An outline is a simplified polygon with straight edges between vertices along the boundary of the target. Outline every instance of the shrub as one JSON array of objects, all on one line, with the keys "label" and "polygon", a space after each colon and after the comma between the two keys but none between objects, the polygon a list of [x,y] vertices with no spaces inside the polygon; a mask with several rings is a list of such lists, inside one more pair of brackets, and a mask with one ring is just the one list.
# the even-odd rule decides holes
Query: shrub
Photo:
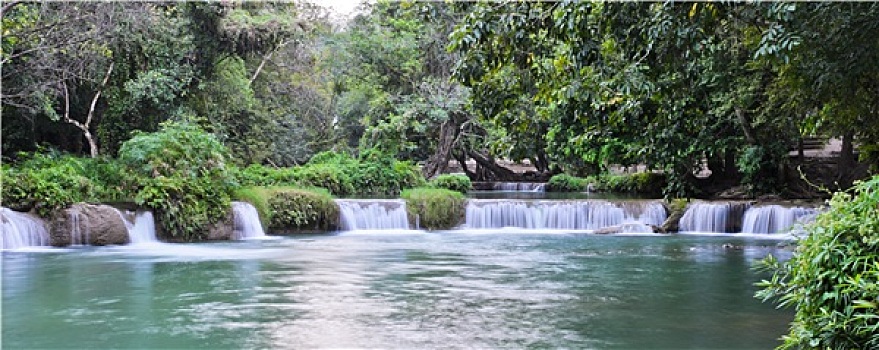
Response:
[{"label": "shrub", "polygon": [[310,164],[302,167],[296,168],[296,177],[300,185],[308,187],[318,187],[323,188],[335,195],[342,196],[349,195],[355,193],[355,188],[350,177],[343,169],[333,165],[325,164]]},{"label": "shrub", "polygon": [[580,192],[585,190],[588,183],[584,179],[565,174],[558,174],[551,177],[546,186],[546,190],[550,192]]},{"label": "shrub", "polygon": [[181,123],[163,123],[159,131],[152,133],[136,133],[134,137],[124,143],[119,151],[119,159],[132,173],[137,175],[135,203],[153,208],[157,215],[159,224],[165,233],[173,237],[189,241],[205,239],[208,224],[223,220],[227,214],[234,182],[233,174],[227,171],[228,150],[212,135],[191,124]]},{"label": "shrub", "polygon": [[243,169],[236,168],[232,169],[235,178],[240,186],[291,186],[297,184],[296,173],[295,168],[276,168],[268,167],[258,164],[253,164]]},{"label": "shrub", "polygon": [[407,202],[407,210],[410,217],[418,222],[418,226],[432,230],[439,229],[450,229],[458,225],[464,217],[464,208],[466,203],[466,199],[462,193],[444,189],[424,188],[403,190],[401,197]]},{"label": "shrub", "polygon": [[52,152],[43,154],[37,153],[21,156],[21,161],[14,167],[3,166],[3,185],[0,194],[6,206],[21,209],[36,209],[37,213],[45,217],[53,211],[77,202],[91,202],[120,200],[129,197],[129,193],[123,187],[122,173],[117,162],[101,158],[83,158]]},{"label": "shrub", "polygon": [[336,228],[339,220],[339,210],[331,195],[326,190],[316,189],[270,188],[268,199],[269,225],[270,230],[285,231],[292,229],[332,230]]},{"label": "shrub", "polygon": [[468,176],[459,174],[443,174],[430,181],[430,187],[437,188],[446,189],[463,193],[467,193],[472,187],[472,182]]},{"label": "shrub", "polygon": [[772,278],[758,283],[762,289],[756,295],[764,300],[773,299],[782,306],[791,306],[795,308],[795,318],[781,348],[872,349],[879,348],[879,266],[879,176],[854,186],[853,193],[837,193],[830,202],[830,210],[819,215],[813,223],[807,226],[808,236],[799,242],[796,252],[789,261],[782,263],[770,256],[763,260],[760,267],[774,272]]},{"label": "shrub", "polygon": [[333,152],[323,152],[316,155],[305,166],[298,168],[297,178],[301,185],[326,188],[333,194],[338,196],[357,195],[398,195],[402,189],[425,185],[425,181],[423,177],[415,166],[408,162],[399,161],[389,156],[374,150],[366,150],[359,160],[346,154]]},{"label": "shrub", "polygon": [[338,207],[329,192],[324,189],[305,189],[290,187],[249,187],[237,189],[233,198],[251,203],[257,210],[264,224],[269,230],[277,232],[288,232],[298,230],[332,230],[336,228],[339,220],[339,212]]}]

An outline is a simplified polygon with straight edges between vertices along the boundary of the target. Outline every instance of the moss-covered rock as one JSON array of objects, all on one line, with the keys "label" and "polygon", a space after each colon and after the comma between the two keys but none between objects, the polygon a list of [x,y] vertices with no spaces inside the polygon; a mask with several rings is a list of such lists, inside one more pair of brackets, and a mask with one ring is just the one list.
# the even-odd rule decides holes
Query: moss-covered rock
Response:
[{"label": "moss-covered rock", "polygon": [[339,209],[333,198],[328,191],[321,189],[305,189],[289,187],[250,187],[237,190],[234,194],[236,200],[248,202],[255,206],[267,229],[274,233],[292,233],[318,231],[330,231],[338,228],[339,216]]},{"label": "moss-covered rock", "polygon": [[401,197],[407,202],[407,209],[410,217],[410,221],[417,223],[417,227],[433,230],[442,229],[450,229],[459,225],[464,219],[466,199],[463,194],[458,192],[444,189],[428,188],[419,188],[402,191]]}]

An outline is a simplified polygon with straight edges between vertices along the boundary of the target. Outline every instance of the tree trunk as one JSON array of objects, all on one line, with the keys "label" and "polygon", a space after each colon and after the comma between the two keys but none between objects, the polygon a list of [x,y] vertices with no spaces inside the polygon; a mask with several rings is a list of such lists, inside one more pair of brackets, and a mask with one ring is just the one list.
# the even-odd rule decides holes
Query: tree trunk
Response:
[{"label": "tree trunk", "polygon": [[90,145],[90,156],[95,159],[98,155],[98,148],[97,141],[94,136],[90,131],[91,122],[93,121],[94,113],[96,108],[97,102],[101,97],[103,89],[106,85],[111,75],[114,68],[115,62],[111,62],[100,87],[95,94],[91,102],[90,107],[85,122],[80,122],[70,117],[70,107],[69,105],[70,99],[66,81],[62,81],[62,85],[64,96],[65,106],[65,110],[63,118],[64,121],[73,125],[80,129]]},{"label": "tree trunk", "polygon": [[538,172],[543,173],[548,171],[549,166],[546,154],[543,148],[539,148],[537,151],[537,158],[535,162],[535,166]]},{"label": "tree trunk", "polygon": [[852,185],[852,171],[854,167],[853,136],[853,132],[846,132],[843,136],[840,154],[838,161],[838,183],[842,189],[846,189]]},{"label": "tree trunk", "polygon": [[757,143],[753,130],[751,127],[750,121],[745,112],[745,111],[740,108],[735,108],[735,113],[738,118],[741,125],[747,142],[752,145],[756,145]]},{"label": "tree trunk", "polygon": [[468,167],[466,161],[466,157],[463,151],[461,152],[453,152],[453,157],[457,160],[461,167],[464,172],[470,179],[475,181],[478,178],[476,173],[475,172],[471,172]]},{"label": "tree trunk", "polygon": [[[494,180],[505,181],[511,181],[516,179],[516,173],[495,163],[495,161],[489,157],[474,151],[468,151],[468,155],[476,161],[478,165],[480,165],[494,175]],[[490,180],[489,178],[484,180]]]},{"label": "tree trunk", "polygon": [[90,156],[95,159],[98,155],[98,146],[96,140],[92,134],[91,132],[86,129],[82,132],[87,141],[89,145],[90,152]]},{"label": "tree trunk", "polygon": [[443,123],[440,128],[439,143],[435,152],[428,160],[423,170],[423,174],[425,178],[431,178],[446,171],[448,167],[448,163],[451,156],[451,152],[456,141],[459,131],[457,124],[450,120]]},{"label": "tree trunk", "polygon": [[798,158],[800,162],[801,163],[805,162],[804,147],[804,139],[801,135],[798,139],[798,146],[797,144],[798,150]]}]

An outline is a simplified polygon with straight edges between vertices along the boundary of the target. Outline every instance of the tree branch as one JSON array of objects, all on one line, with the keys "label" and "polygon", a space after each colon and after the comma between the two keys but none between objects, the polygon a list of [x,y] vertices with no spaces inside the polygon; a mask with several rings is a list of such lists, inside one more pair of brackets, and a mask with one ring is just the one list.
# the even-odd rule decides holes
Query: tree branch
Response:
[{"label": "tree branch", "polygon": [[270,60],[273,54],[285,46],[293,40],[288,40],[279,44],[275,49],[264,55],[259,65],[254,73],[250,79],[250,84],[252,84],[258,76],[268,60]]},{"label": "tree branch", "polygon": [[96,104],[101,95],[104,88],[106,86],[114,68],[115,62],[111,62],[111,63],[99,88],[92,100],[85,124],[86,127],[88,127],[92,121]]}]

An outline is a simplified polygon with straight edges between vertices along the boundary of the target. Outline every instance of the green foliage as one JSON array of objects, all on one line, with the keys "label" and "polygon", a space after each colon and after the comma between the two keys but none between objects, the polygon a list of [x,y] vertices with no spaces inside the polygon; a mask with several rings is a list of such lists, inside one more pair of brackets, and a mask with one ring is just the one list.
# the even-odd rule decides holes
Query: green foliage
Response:
[{"label": "green foliage", "polygon": [[40,215],[47,217],[55,210],[80,202],[119,201],[129,199],[132,194],[129,188],[125,187],[125,175],[117,161],[103,158],[82,158],[53,152],[24,155],[14,167],[3,166],[2,190],[0,194],[5,206],[24,209],[35,208]]},{"label": "green foliage", "polygon": [[551,177],[546,186],[546,191],[553,192],[580,192],[585,190],[589,183],[585,179],[565,174],[558,174]]},{"label": "green foliage", "polygon": [[257,164],[252,164],[243,169],[235,168],[232,170],[239,186],[289,186],[297,184],[297,173],[295,168],[279,168],[269,167]]},{"label": "green foliage", "polygon": [[446,189],[466,194],[472,187],[471,179],[465,175],[457,174],[444,174],[438,176],[430,181],[429,184],[432,188]]},{"label": "green foliage", "polygon": [[578,192],[586,190],[589,185],[591,185],[592,190],[617,193],[629,193],[653,196],[660,196],[663,190],[666,186],[666,179],[665,175],[656,173],[644,172],[640,173],[615,175],[611,174],[607,174],[596,177],[592,176],[585,178],[576,177],[565,174],[559,174],[552,177],[547,184],[547,191],[556,192]]},{"label": "green foliage", "polygon": [[237,200],[249,202],[257,209],[259,215],[267,229],[276,232],[287,232],[299,230],[313,230],[330,231],[337,227],[339,216],[338,208],[329,192],[323,189],[306,189],[291,187],[244,187],[235,190],[233,196]]},{"label": "green foliage", "polygon": [[344,153],[328,152],[319,153],[307,164],[296,169],[296,177],[300,185],[326,188],[333,194],[338,196],[357,195],[398,195],[402,189],[424,185],[425,180],[416,167],[410,163],[397,160],[381,152],[371,149],[363,152],[360,158],[356,159]]},{"label": "green foliage", "polygon": [[299,230],[303,229],[328,231],[336,228],[339,220],[339,210],[331,195],[326,190],[316,189],[301,189],[285,187],[265,189],[267,200],[267,221],[270,230],[280,231]]},{"label": "green foliage", "polygon": [[207,225],[221,220],[227,215],[234,182],[232,174],[225,169],[229,151],[214,136],[193,125],[184,123],[165,123],[160,131],[153,133],[138,133],[121,146],[119,160],[137,177],[135,203],[153,208],[164,231],[171,236],[190,241],[205,238]]},{"label": "green foliage", "polygon": [[677,198],[669,200],[666,204],[669,213],[679,213],[683,214],[690,203],[690,200],[685,198]]},{"label": "green foliage", "polygon": [[272,213],[269,208],[268,201],[268,192],[265,187],[248,186],[250,187],[239,187],[234,190],[231,196],[232,200],[247,202],[254,206],[262,222],[261,223],[264,229],[267,230],[271,217]]},{"label": "green foliage", "polygon": [[780,160],[771,160],[762,146],[749,146],[744,149],[736,160],[736,165],[739,171],[742,175],[742,183],[750,187],[752,192],[761,192],[777,187],[772,175],[773,166]]},{"label": "green foliage", "polygon": [[419,227],[432,230],[443,229],[451,229],[458,225],[464,217],[466,200],[463,194],[455,191],[443,189],[423,188],[417,188],[402,191],[401,197],[407,202],[407,210],[411,220],[417,221]]},{"label": "green foliage", "polygon": [[763,260],[760,267],[773,272],[772,279],[762,281],[757,285],[762,288],[756,296],[764,300],[774,300],[782,306],[795,308],[796,314],[790,328],[790,334],[784,337],[783,349],[808,348],[835,349],[871,349],[879,347],[879,267],[879,175],[868,181],[857,184],[851,193],[837,193],[830,202],[829,210],[819,215],[814,222],[807,227],[808,236],[799,242],[796,252],[789,261],[782,263],[770,256]]},{"label": "green foliage", "polygon": [[310,164],[297,168],[296,175],[298,183],[304,186],[320,187],[326,189],[335,195],[342,196],[350,195],[355,193],[355,188],[351,178],[344,168],[340,168],[339,166],[330,164]]},{"label": "green foliage", "polygon": [[656,196],[660,196],[666,185],[666,179],[664,175],[655,173],[642,172],[640,173],[617,175],[607,175],[602,178],[600,188],[605,191],[619,193],[635,193]]},{"label": "green foliage", "polygon": [[353,158],[349,154],[327,151],[315,155],[307,165],[289,168],[273,168],[260,165],[251,165],[243,169],[234,169],[234,175],[240,186],[283,186],[316,187],[327,189],[331,194],[339,196],[366,195],[382,195],[391,196],[398,195],[402,189],[424,185],[425,181],[416,167],[409,162],[399,161],[374,151],[365,152],[361,159]]}]

